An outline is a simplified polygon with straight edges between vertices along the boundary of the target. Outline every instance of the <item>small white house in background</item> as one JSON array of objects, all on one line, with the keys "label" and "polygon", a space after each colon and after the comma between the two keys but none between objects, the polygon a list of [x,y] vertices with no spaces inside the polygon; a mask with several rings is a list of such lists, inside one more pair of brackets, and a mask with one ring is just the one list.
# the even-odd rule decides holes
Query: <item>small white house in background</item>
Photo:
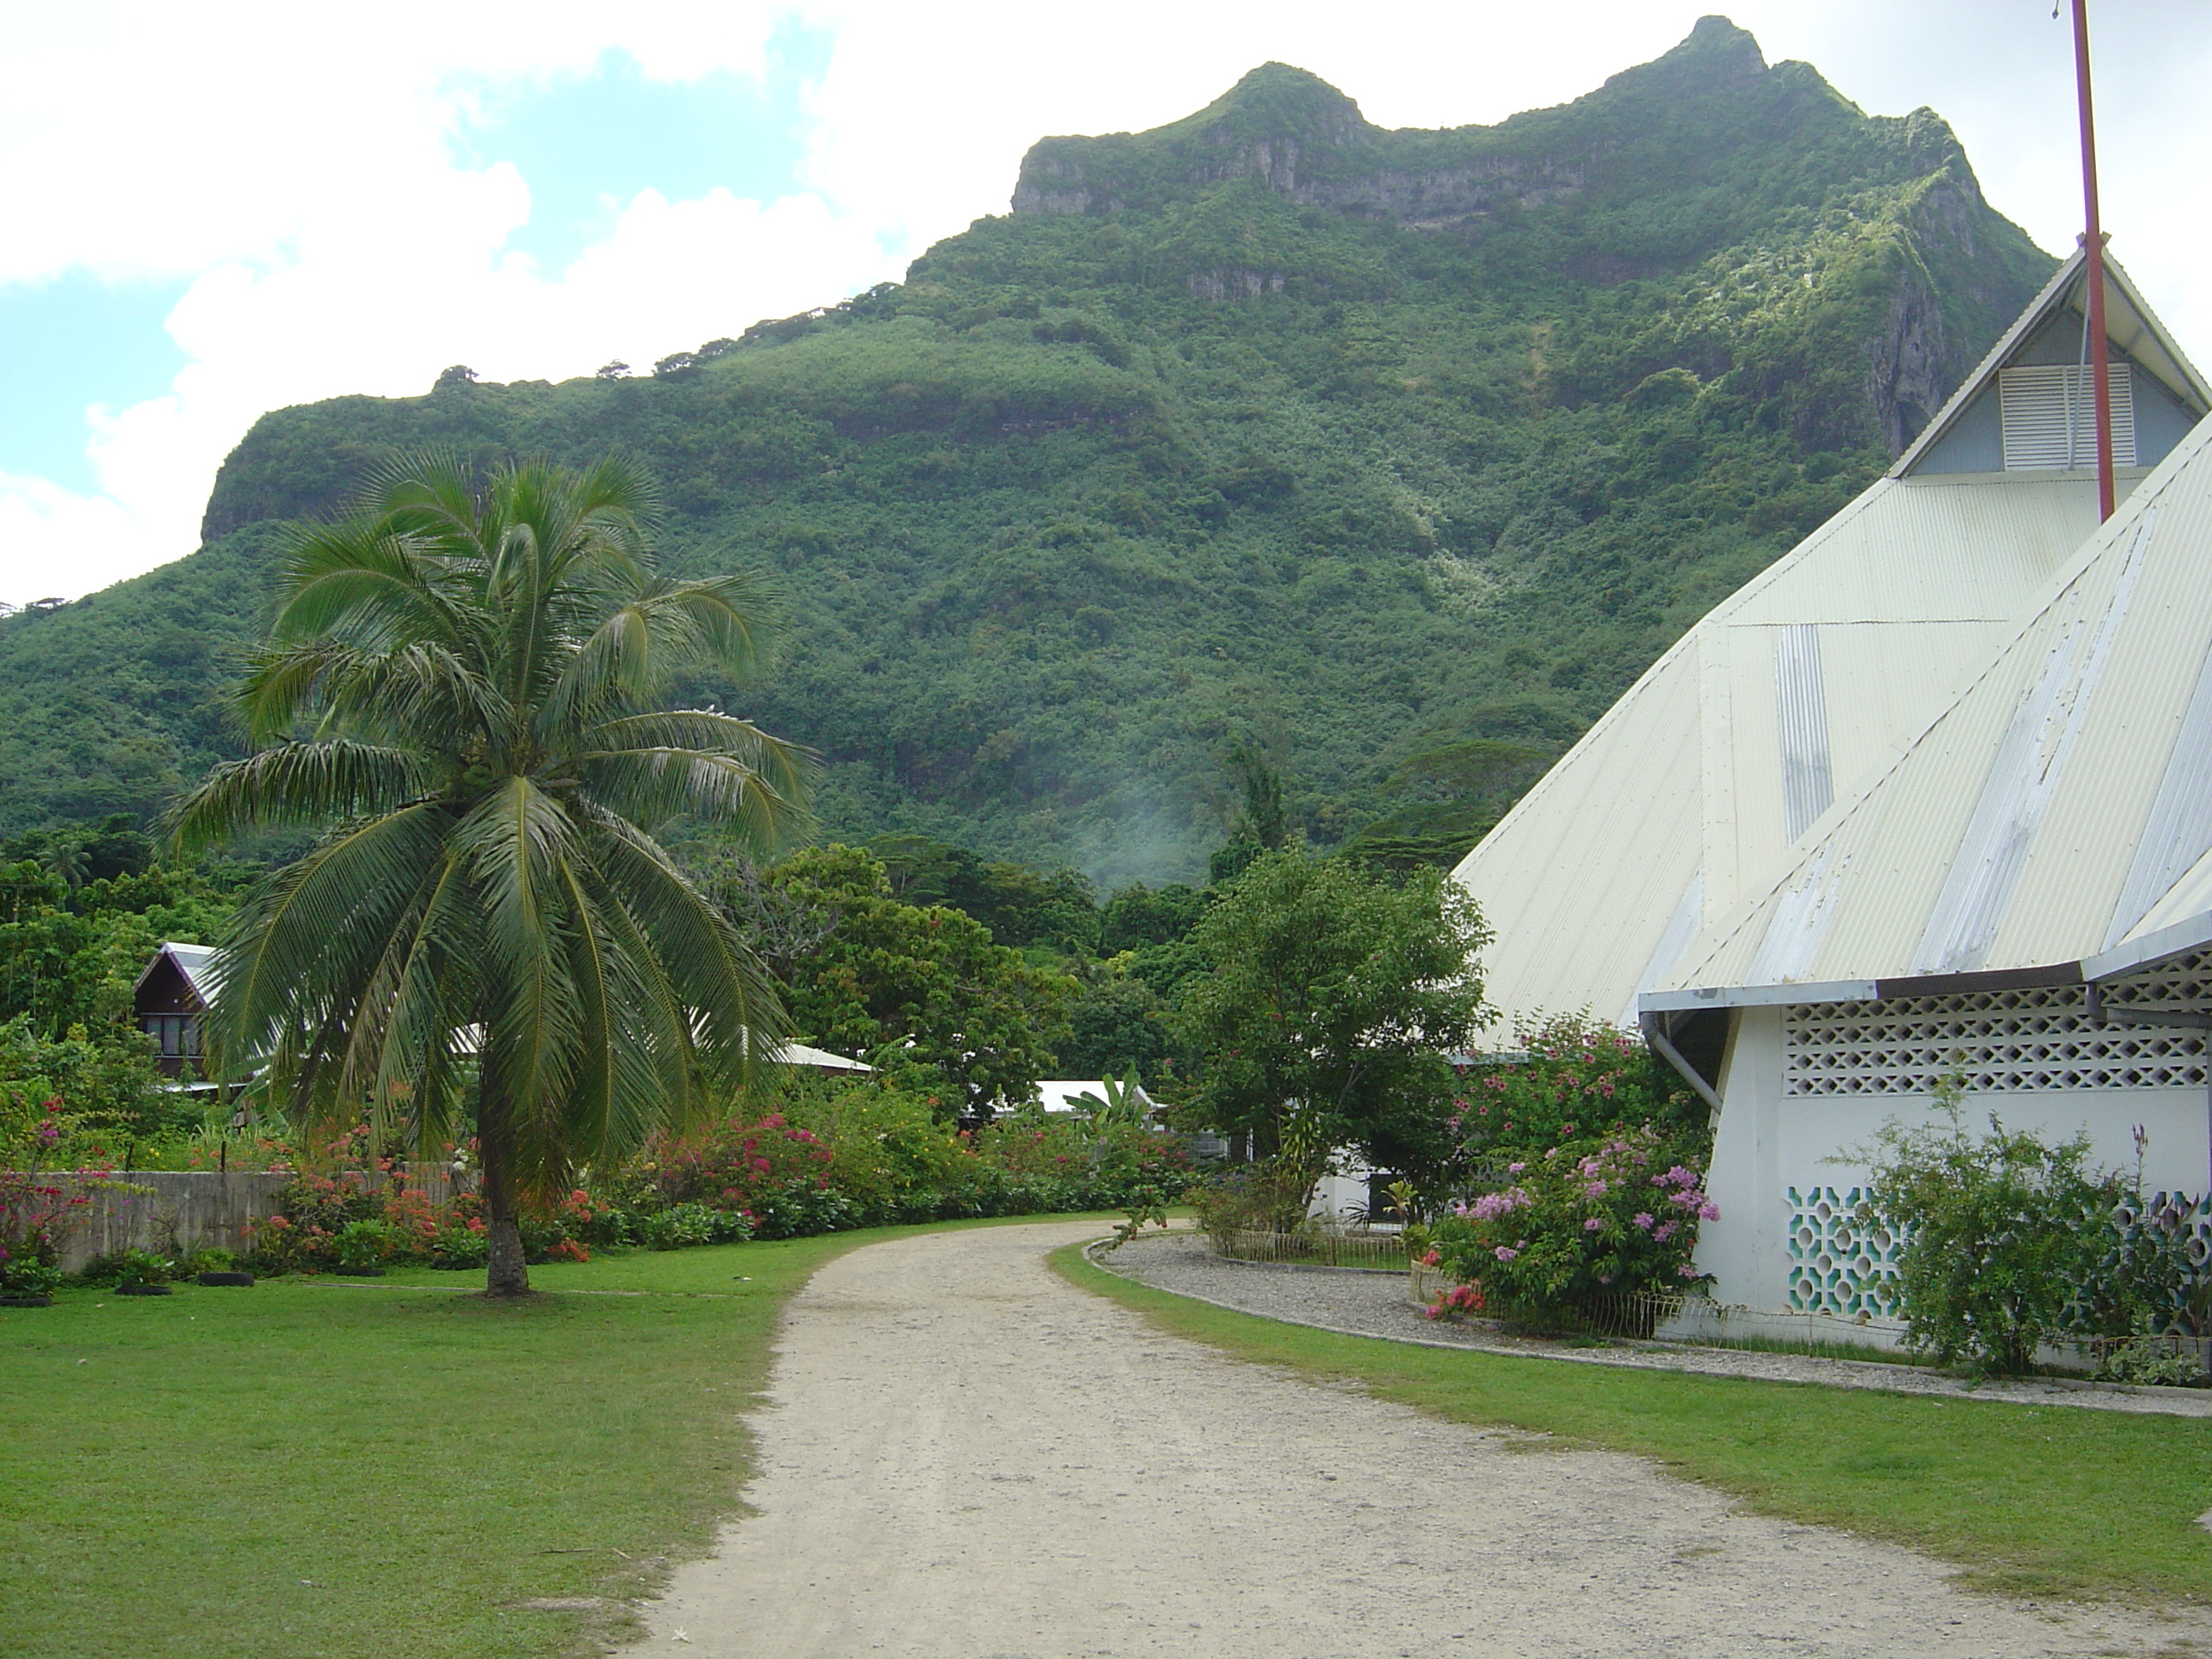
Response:
[{"label": "small white house in background", "polygon": [[810,1070],[826,1076],[857,1076],[872,1073],[872,1066],[858,1060],[793,1042],[785,1043],[774,1051],[770,1057],[775,1062]]},{"label": "small white house in background", "polygon": [[[1036,1101],[1046,1112],[1054,1114],[1079,1114],[1095,1109],[1097,1103],[1108,1099],[1105,1080],[1042,1080],[1036,1085]],[[1134,1095],[1149,1115],[1158,1103],[1138,1085]],[[1081,1099],[1085,1094],[1095,1097],[1091,1102]]]},{"label": "small white house in background", "polygon": [[1374,1197],[1370,1186],[1376,1172],[1363,1164],[1347,1163],[1340,1173],[1327,1175],[1318,1182],[1307,1212],[1311,1218],[1328,1224],[1344,1225],[1366,1222]]}]

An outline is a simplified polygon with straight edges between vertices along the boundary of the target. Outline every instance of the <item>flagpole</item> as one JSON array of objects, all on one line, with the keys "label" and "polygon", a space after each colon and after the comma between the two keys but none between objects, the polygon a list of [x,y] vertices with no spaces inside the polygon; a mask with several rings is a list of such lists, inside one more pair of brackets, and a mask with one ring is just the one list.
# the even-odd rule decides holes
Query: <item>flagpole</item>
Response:
[{"label": "flagpole", "polygon": [[2115,510],[2114,455],[2109,380],[2109,353],[2106,329],[2104,236],[2101,230],[2095,153],[2087,0],[2073,0],[2073,20],[2086,225],[2084,240],[2088,330],[2091,338],[2093,385],[2100,522],[2110,518]]}]

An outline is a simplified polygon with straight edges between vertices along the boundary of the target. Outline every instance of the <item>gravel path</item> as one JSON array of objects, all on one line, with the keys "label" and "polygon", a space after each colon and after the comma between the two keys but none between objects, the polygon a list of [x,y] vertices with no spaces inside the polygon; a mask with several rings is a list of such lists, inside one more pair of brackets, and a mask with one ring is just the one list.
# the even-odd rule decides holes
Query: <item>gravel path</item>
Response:
[{"label": "gravel path", "polygon": [[1374,1272],[1287,1267],[1224,1261],[1192,1232],[1153,1233],[1097,1258],[1100,1266],[1146,1284],[1240,1311],[1342,1333],[1587,1364],[1752,1377],[1769,1380],[2153,1414],[2212,1418],[2212,1390],[2166,1388],[2097,1387],[2066,1379],[1971,1383],[1920,1367],[1727,1350],[1620,1346],[1584,1348],[1504,1337],[1479,1325],[1429,1321],[1409,1297],[1404,1275]]},{"label": "gravel path", "polygon": [[1096,1233],[1093,1223],[920,1235],[858,1250],[828,1265],[789,1305],[767,1407],[754,1417],[763,1470],[746,1494],[756,1512],[725,1528],[714,1557],[679,1570],[635,1654],[836,1659],[879,1653],[945,1659],[1037,1659],[1172,1655],[1177,1659],[1369,1659],[1369,1656],[2048,1656],[2154,1651],[2153,1631],[2118,1611],[2033,1607],[1953,1592],[1936,1564],[1903,1550],[1760,1517],[1620,1454],[1553,1449],[1540,1437],[1458,1426],[1160,1334],[1132,1313],[1064,1283],[1044,1266],[1050,1248]]}]

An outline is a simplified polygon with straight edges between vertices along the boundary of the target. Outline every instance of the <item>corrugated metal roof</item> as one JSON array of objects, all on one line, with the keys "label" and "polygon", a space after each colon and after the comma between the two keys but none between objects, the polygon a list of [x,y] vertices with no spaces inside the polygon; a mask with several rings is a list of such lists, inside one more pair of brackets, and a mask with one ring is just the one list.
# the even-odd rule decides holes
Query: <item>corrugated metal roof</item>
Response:
[{"label": "corrugated metal roof", "polygon": [[1876,779],[1831,813],[1797,850],[1692,946],[1661,991],[2021,970],[2069,963],[2186,923],[2212,903],[2212,422],[2198,426],[2058,574],[1969,685],[1936,715]]},{"label": "corrugated metal roof", "polygon": [[788,1042],[775,1048],[769,1056],[773,1062],[827,1072],[860,1073],[871,1073],[873,1068],[860,1060],[795,1042]]},{"label": "corrugated metal roof", "polygon": [[211,1002],[219,978],[211,967],[216,948],[183,942],[166,941],[161,944],[134,982],[134,991],[142,986],[165,957],[173,960],[203,1004]]},{"label": "corrugated metal roof", "polygon": [[1825,760],[1827,797],[1840,798],[1892,758],[2005,635],[2008,623],[2095,526],[2095,485],[2078,474],[1881,479],[1797,548],[1721,605],[1656,662],[1463,861],[1455,875],[1476,897],[1497,937],[1482,958],[1487,995],[1510,1020],[1583,1007],[1607,1019],[1631,1018],[1637,993],[1662,981],[1688,940],[1734,903],[1747,879],[1767,869],[1826,809],[1819,774]]},{"label": "corrugated metal roof", "polygon": [[[1720,972],[1720,930],[1745,903],[1765,906],[1757,939],[1729,938],[1725,972],[1801,983],[1808,974],[1856,984],[1903,968],[1824,968],[1863,924],[1847,896],[1863,884],[1864,851],[1821,850],[1834,825],[2019,631],[2021,620],[2097,527],[2094,480],[2086,469],[1969,473],[1915,470],[1947,429],[2081,293],[2083,260],[2069,259],[1892,471],[1790,553],[1710,613],[1646,673],[1462,862],[1455,875],[1476,896],[1498,937],[1483,958],[1489,998],[1512,1020],[1578,1008],[1626,1020],[1643,991],[1685,985],[1686,963]],[[2021,946],[1990,932],[1992,914],[2010,915],[2021,882],[2045,877],[1995,848],[1985,879],[1961,878],[1936,933],[1932,894],[1906,957],[1954,962]],[[2212,396],[2115,263],[2106,264],[2111,337],[2200,416]],[[2183,779],[2158,850],[2130,862],[2130,903],[2167,914],[2148,893],[2193,857],[2197,810]],[[2013,781],[2036,813],[2054,808],[2026,770]],[[1988,836],[2016,822],[2000,790],[1989,805]],[[1980,733],[1984,764],[2002,734]],[[2136,470],[2120,475],[2123,493],[2144,482]],[[2079,694],[2070,680],[2050,690],[2061,701]],[[2122,908],[2106,894],[2107,927]],[[2067,742],[2097,740],[2079,726]],[[2212,684],[2202,718],[2212,728]]]}]

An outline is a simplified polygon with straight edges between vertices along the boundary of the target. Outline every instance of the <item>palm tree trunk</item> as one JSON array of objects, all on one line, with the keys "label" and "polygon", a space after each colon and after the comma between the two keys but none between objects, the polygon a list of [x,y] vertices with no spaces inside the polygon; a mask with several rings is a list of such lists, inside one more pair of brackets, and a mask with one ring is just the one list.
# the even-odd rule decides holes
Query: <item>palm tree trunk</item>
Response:
[{"label": "palm tree trunk", "polygon": [[520,1297],[531,1293],[516,1210],[513,1167],[512,1131],[501,1112],[481,1111],[478,1139],[488,1242],[486,1296],[493,1297]]}]

